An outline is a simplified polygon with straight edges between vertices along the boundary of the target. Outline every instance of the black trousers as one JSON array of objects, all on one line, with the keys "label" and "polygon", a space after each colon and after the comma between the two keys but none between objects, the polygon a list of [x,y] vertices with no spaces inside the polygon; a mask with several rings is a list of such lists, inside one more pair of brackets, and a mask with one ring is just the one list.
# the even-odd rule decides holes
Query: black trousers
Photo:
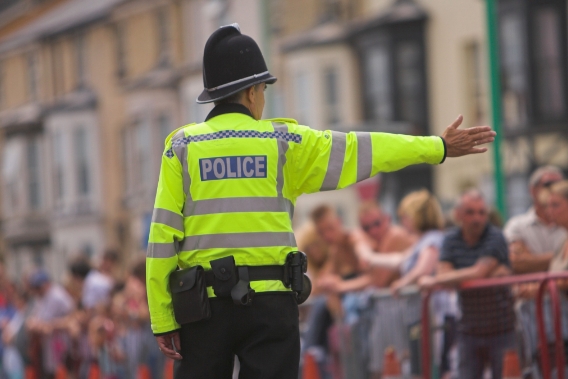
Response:
[{"label": "black trousers", "polygon": [[235,306],[230,298],[214,298],[210,299],[212,317],[208,320],[183,325],[181,331],[181,352],[182,360],[176,362],[174,379],[231,379],[232,375],[235,355],[239,357],[240,365],[239,379],[297,379],[300,353],[298,305],[291,294],[260,293],[256,295],[251,306]]}]

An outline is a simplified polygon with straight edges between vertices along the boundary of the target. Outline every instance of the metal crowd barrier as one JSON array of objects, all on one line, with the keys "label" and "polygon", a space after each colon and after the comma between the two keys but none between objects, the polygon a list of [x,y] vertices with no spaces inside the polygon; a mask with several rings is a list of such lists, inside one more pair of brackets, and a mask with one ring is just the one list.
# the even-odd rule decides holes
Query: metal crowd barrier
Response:
[{"label": "metal crowd barrier", "polygon": [[[556,281],[560,279],[568,279],[568,272],[560,272],[556,273],[540,273],[474,280],[463,283],[458,289],[476,289],[503,286],[511,286],[526,283],[539,283],[536,300],[536,319],[539,345],[541,351],[540,355],[543,379],[551,379],[550,354],[546,332],[543,305],[544,295],[548,292],[550,296],[554,331],[554,338],[557,378],[564,379],[565,375],[565,365],[565,355],[562,328],[562,321],[561,302]],[[423,379],[431,379],[432,373],[431,335],[430,304],[431,292],[423,293],[422,308],[422,338],[421,345],[422,375]]]}]

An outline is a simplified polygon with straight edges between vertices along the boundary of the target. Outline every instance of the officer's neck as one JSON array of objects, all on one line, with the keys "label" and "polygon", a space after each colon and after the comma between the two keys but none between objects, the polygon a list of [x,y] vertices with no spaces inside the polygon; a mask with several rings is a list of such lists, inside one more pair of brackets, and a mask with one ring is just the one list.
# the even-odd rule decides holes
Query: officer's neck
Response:
[{"label": "officer's neck", "polygon": [[216,105],[210,112],[204,121],[208,121],[213,118],[224,114],[235,113],[240,113],[248,116],[254,118],[253,114],[251,112],[247,107],[242,104],[238,103],[222,103]]}]

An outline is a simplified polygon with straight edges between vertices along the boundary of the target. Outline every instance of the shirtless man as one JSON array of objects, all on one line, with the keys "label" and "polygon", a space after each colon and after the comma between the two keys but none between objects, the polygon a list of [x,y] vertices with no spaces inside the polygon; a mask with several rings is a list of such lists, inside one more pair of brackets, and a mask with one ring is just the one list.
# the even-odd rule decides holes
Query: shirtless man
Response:
[{"label": "shirtless man", "polygon": [[[364,233],[354,233],[353,239],[363,239],[369,244],[373,251],[380,253],[385,253],[405,251],[416,242],[416,237],[401,227],[391,223],[390,215],[383,213],[379,205],[373,201],[365,202],[360,208],[359,213],[359,219],[360,225]],[[398,271],[379,267],[371,267],[370,274],[373,285],[380,288],[387,287],[399,276]]]},{"label": "shirtless man", "polygon": [[321,206],[312,211],[312,220],[318,232],[330,247],[330,273],[319,280],[317,284],[323,290],[334,293],[343,293],[360,290],[372,285],[383,287],[389,285],[395,278],[398,273],[378,268],[374,268],[368,271],[363,270],[355,253],[353,240],[364,238],[372,245],[375,251],[380,252],[403,251],[415,242],[414,238],[402,229],[391,224],[389,216],[382,213],[377,204],[368,204],[360,211],[360,220],[362,227],[367,234],[365,236],[361,231],[350,232],[344,228],[337,214],[329,206]]}]

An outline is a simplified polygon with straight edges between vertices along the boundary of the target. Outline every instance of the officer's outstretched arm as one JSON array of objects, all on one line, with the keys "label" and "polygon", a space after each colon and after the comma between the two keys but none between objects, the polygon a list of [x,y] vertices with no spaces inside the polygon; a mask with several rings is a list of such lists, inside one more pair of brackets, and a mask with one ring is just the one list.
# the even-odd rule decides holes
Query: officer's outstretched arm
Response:
[{"label": "officer's outstretched arm", "polygon": [[[178,259],[177,255],[179,242],[184,239],[184,231],[182,210],[185,198],[182,174],[182,166],[177,155],[163,153],[159,179],[149,238],[146,263],[147,271],[147,290],[152,329],[155,334],[161,334],[180,329],[174,317],[171,295],[169,289],[168,280],[170,273],[177,268]],[[167,141],[166,152],[170,151],[171,141]]]},{"label": "officer's outstretched arm", "polygon": [[437,164],[441,163],[445,156],[445,150],[444,143],[440,137],[419,137],[382,133],[355,132],[347,133],[332,131],[317,131],[304,126],[296,126],[297,132],[302,135],[302,141],[294,147],[294,164],[291,169],[295,178],[296,190],[296,195],[320,191],[341,189],[375,175],[380,172],[396,171],[410,165],[422,163]]}]

